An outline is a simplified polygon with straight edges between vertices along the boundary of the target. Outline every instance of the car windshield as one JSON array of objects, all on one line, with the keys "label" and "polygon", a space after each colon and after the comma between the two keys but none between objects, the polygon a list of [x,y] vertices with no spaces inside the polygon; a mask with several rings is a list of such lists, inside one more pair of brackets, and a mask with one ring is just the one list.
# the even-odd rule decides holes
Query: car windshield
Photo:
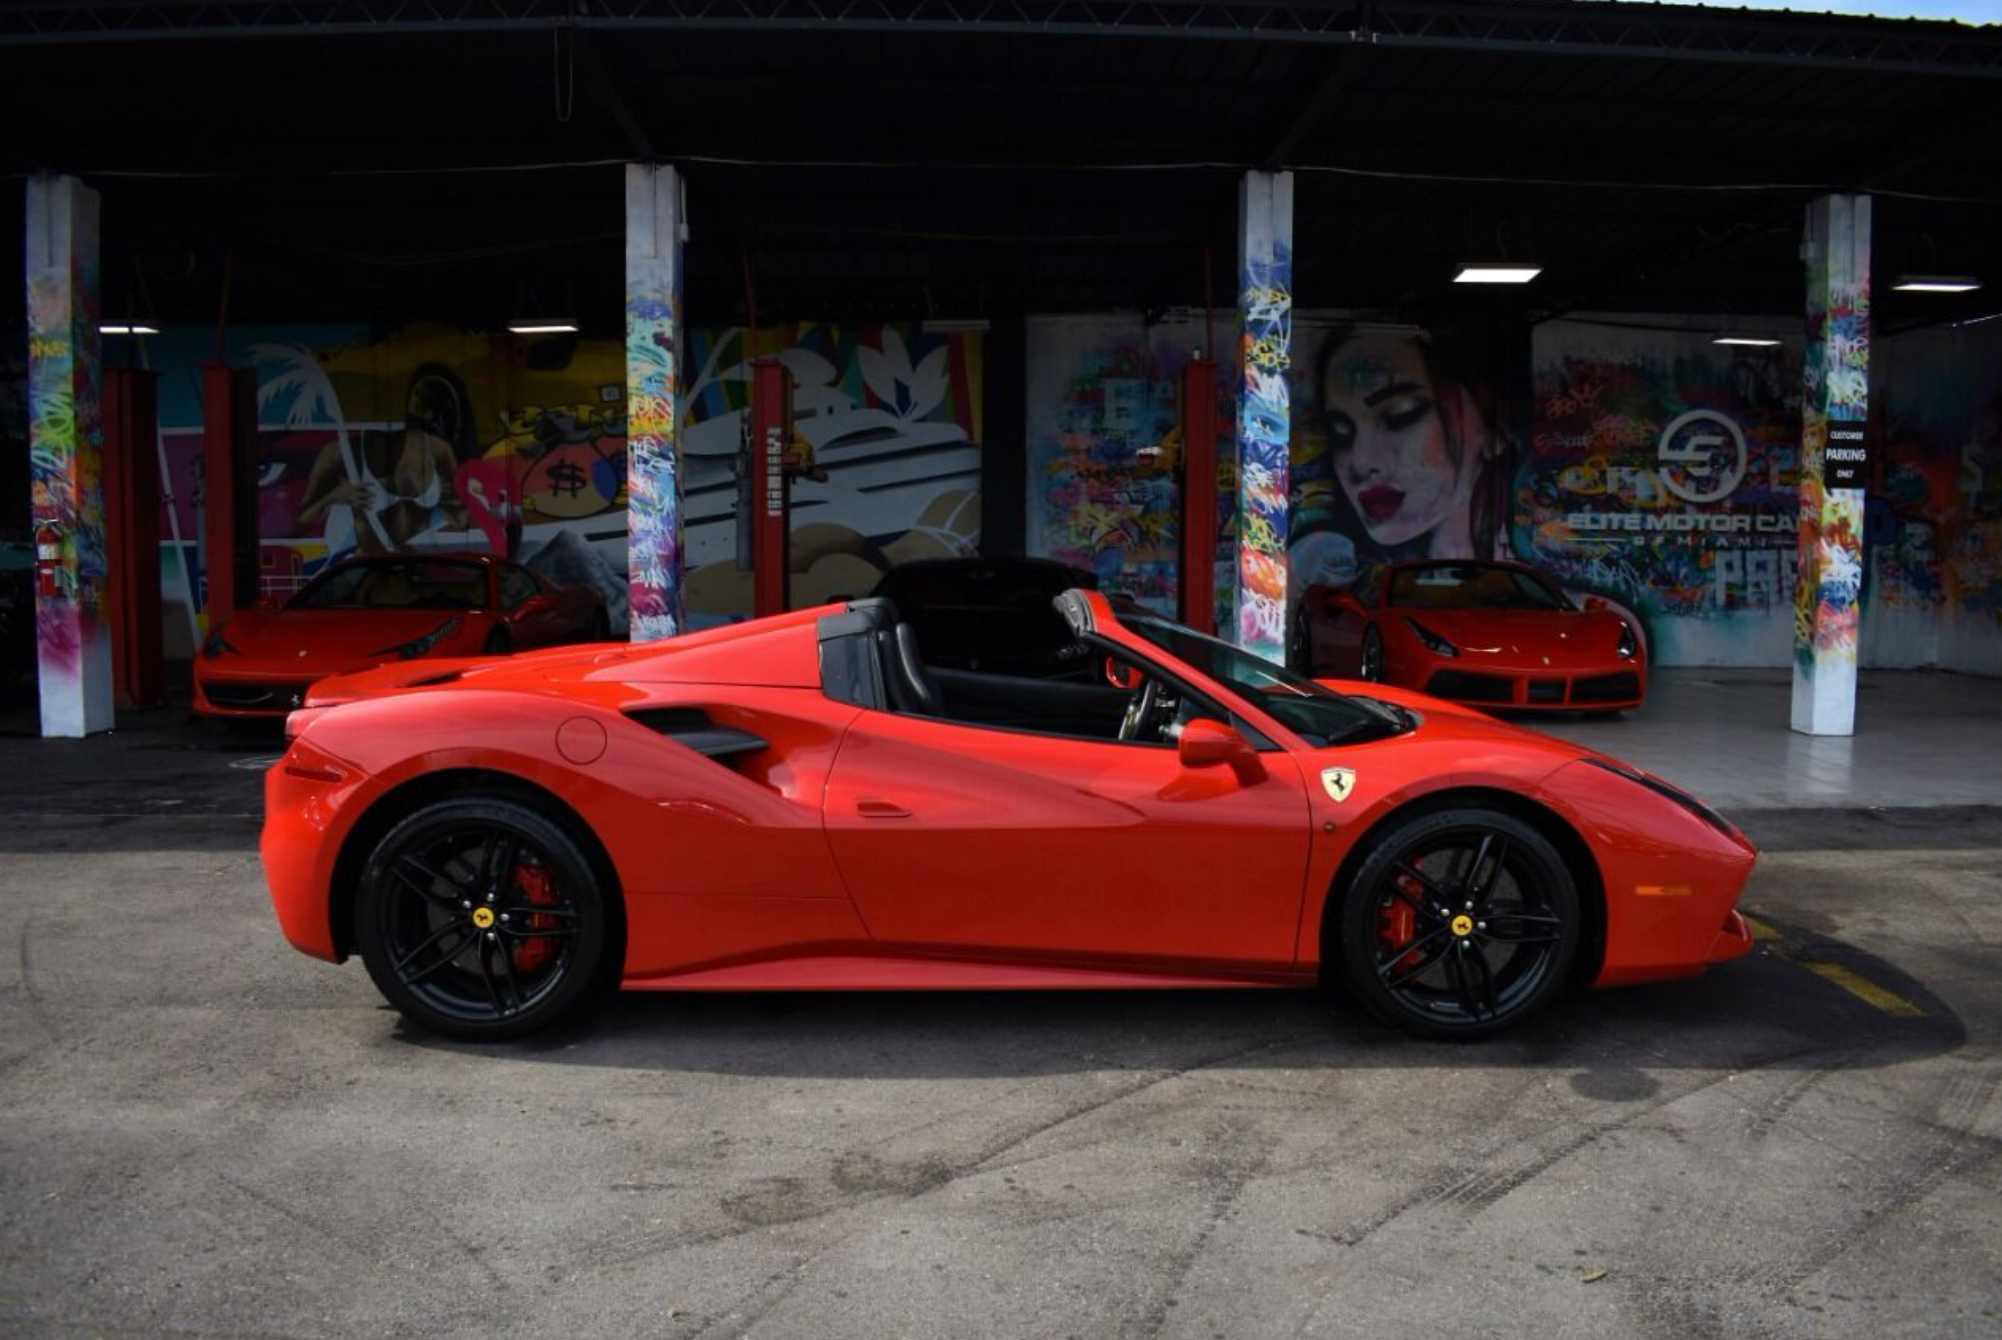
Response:
[{"label": "car windshield", "polygon": [[476,609],[486,605],[487,583],[485,570],[477,563],[415,558],[393,558],[344,564],[321,574],[288,602],[287,609],[388,608],[429,609]]},{"label": "car windshield", "polygon": [[1395,713],[1337,693],[1278,664],[1217,639],[1154,616],[1122,611],[1119,616],[1121,625],[1256,704],[1317,748],[1395,733],[1404,727]]},{"label": "car windshield", "polygon": [[1568,607],[1563,598],[1541,578],[1523,569],[1497,564],[1469,563],[1439,563],[1399,569],[1391,581],[1389,602],[1393,607],[1421,609],[1515,609],[1560,610]]}]

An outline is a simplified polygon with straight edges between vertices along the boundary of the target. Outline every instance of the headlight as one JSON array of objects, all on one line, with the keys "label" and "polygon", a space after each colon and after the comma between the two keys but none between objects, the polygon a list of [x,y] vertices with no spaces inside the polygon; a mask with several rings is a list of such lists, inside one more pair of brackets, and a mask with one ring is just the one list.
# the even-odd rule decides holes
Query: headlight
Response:
[{"label": "headlight", "polygon": [[202,656],[206,659],[214,659],[226,652],[236,653],[237,649],[227,641],[225,636],[226,620],[221,620],[211,628],[202,646]]},{"label": "headlight", "polygon": [[402,659],[414,659],[427,654],[446,638],[454,634],[463,625],[462,617],[454,616],[429,633],[397,646],[383,649],[383,653],[377,654],[393,653]]},{"label": "headlight", "polygon": [[1429,651],[1436,655],[1447,657],[1458,657],[1459,650],[1450,642],[1407,616],[1406,622]]},{"label": "headlight", "polygon": [[1638,640],[1631,626],[1623,622],[1617,646],[1617,655],[1623,659],[1633,659],[1638,649]]}]

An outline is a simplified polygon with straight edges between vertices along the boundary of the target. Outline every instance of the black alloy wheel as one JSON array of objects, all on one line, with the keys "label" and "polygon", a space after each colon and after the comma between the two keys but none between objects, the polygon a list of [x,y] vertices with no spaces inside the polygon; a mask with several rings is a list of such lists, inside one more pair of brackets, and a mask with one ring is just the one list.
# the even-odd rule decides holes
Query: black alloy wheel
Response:
[{"label": "black alloy wheel", "polygon": [[1382,637],[1373,623],[1365,631],[1362,646],[1359,678],[1370,682],[1383,682],[1385,675],[1385,656]]},{"label": "black alloy wheel", "polygon": [[1374,1015],[1418,1034],[1443,1038],[1474,1038],[1509,1028],[1545,1005],[1568,979],[1582,933],[1579,897],[1571,872],[1547,838],[1530,825],[1498,810],[1471,808],[1429,813],[1398,823],[1374,843],[1340,909],[1338,957],[1346,983]]},{"label": "black alloy wheel", "polygon": [[618,905],[582,850],[564,829],[527,803],[499,795],[459,797],[426,805],[394,826],[369,857],[356,902],[356,939],[368,971],[385,998],[411,1021],[431,1031],[467,1040],[500,1040],[532,1033],[592,1003],[615,981],[623,954]]}]

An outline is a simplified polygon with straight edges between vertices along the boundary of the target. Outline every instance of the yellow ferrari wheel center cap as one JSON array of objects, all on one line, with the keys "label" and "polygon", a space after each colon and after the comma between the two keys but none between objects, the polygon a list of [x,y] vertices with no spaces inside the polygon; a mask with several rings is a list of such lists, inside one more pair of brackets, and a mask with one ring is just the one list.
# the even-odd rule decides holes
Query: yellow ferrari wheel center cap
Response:
[{"label": "yellow ferrari wheel center cap", "polygon": [[1462,937],[1468,936],[1473,932],[1475,925],[1473,918],[1465,913],[1454,916],[1450,923],[1450,929],[1455,936]]},{"label": "yellow ferrari wheel center cap", "polygon": [[484,930],[494,925],[496,917],[494,912],[490,907],[482,906],[475,909],[472,916],[473,923],[477,927]]}]

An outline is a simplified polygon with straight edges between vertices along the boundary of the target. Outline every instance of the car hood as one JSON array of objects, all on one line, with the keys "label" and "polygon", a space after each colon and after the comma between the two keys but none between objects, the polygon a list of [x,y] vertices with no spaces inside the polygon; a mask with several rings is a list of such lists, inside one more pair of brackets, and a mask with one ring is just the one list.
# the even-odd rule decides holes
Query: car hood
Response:
[{"label": "car hood", "polygon": [[325,662],[392,654],[397,646],[430,633],[455,617],[465,621],[482,617],[480,612],[443,609],[359,609],[351,610],[243,611],[229,617],[223,634],[231,647],[247,658]]},{"label": "car hood", "polygon": [[1618,615],[1605,612],[1522,610],[1429,609],[1393,611],[1453,643],[1463,656],[1505,659],[1534,658],[1537,663],[1555,668],[1600,665],[1615,658],[1625,623]]}]

